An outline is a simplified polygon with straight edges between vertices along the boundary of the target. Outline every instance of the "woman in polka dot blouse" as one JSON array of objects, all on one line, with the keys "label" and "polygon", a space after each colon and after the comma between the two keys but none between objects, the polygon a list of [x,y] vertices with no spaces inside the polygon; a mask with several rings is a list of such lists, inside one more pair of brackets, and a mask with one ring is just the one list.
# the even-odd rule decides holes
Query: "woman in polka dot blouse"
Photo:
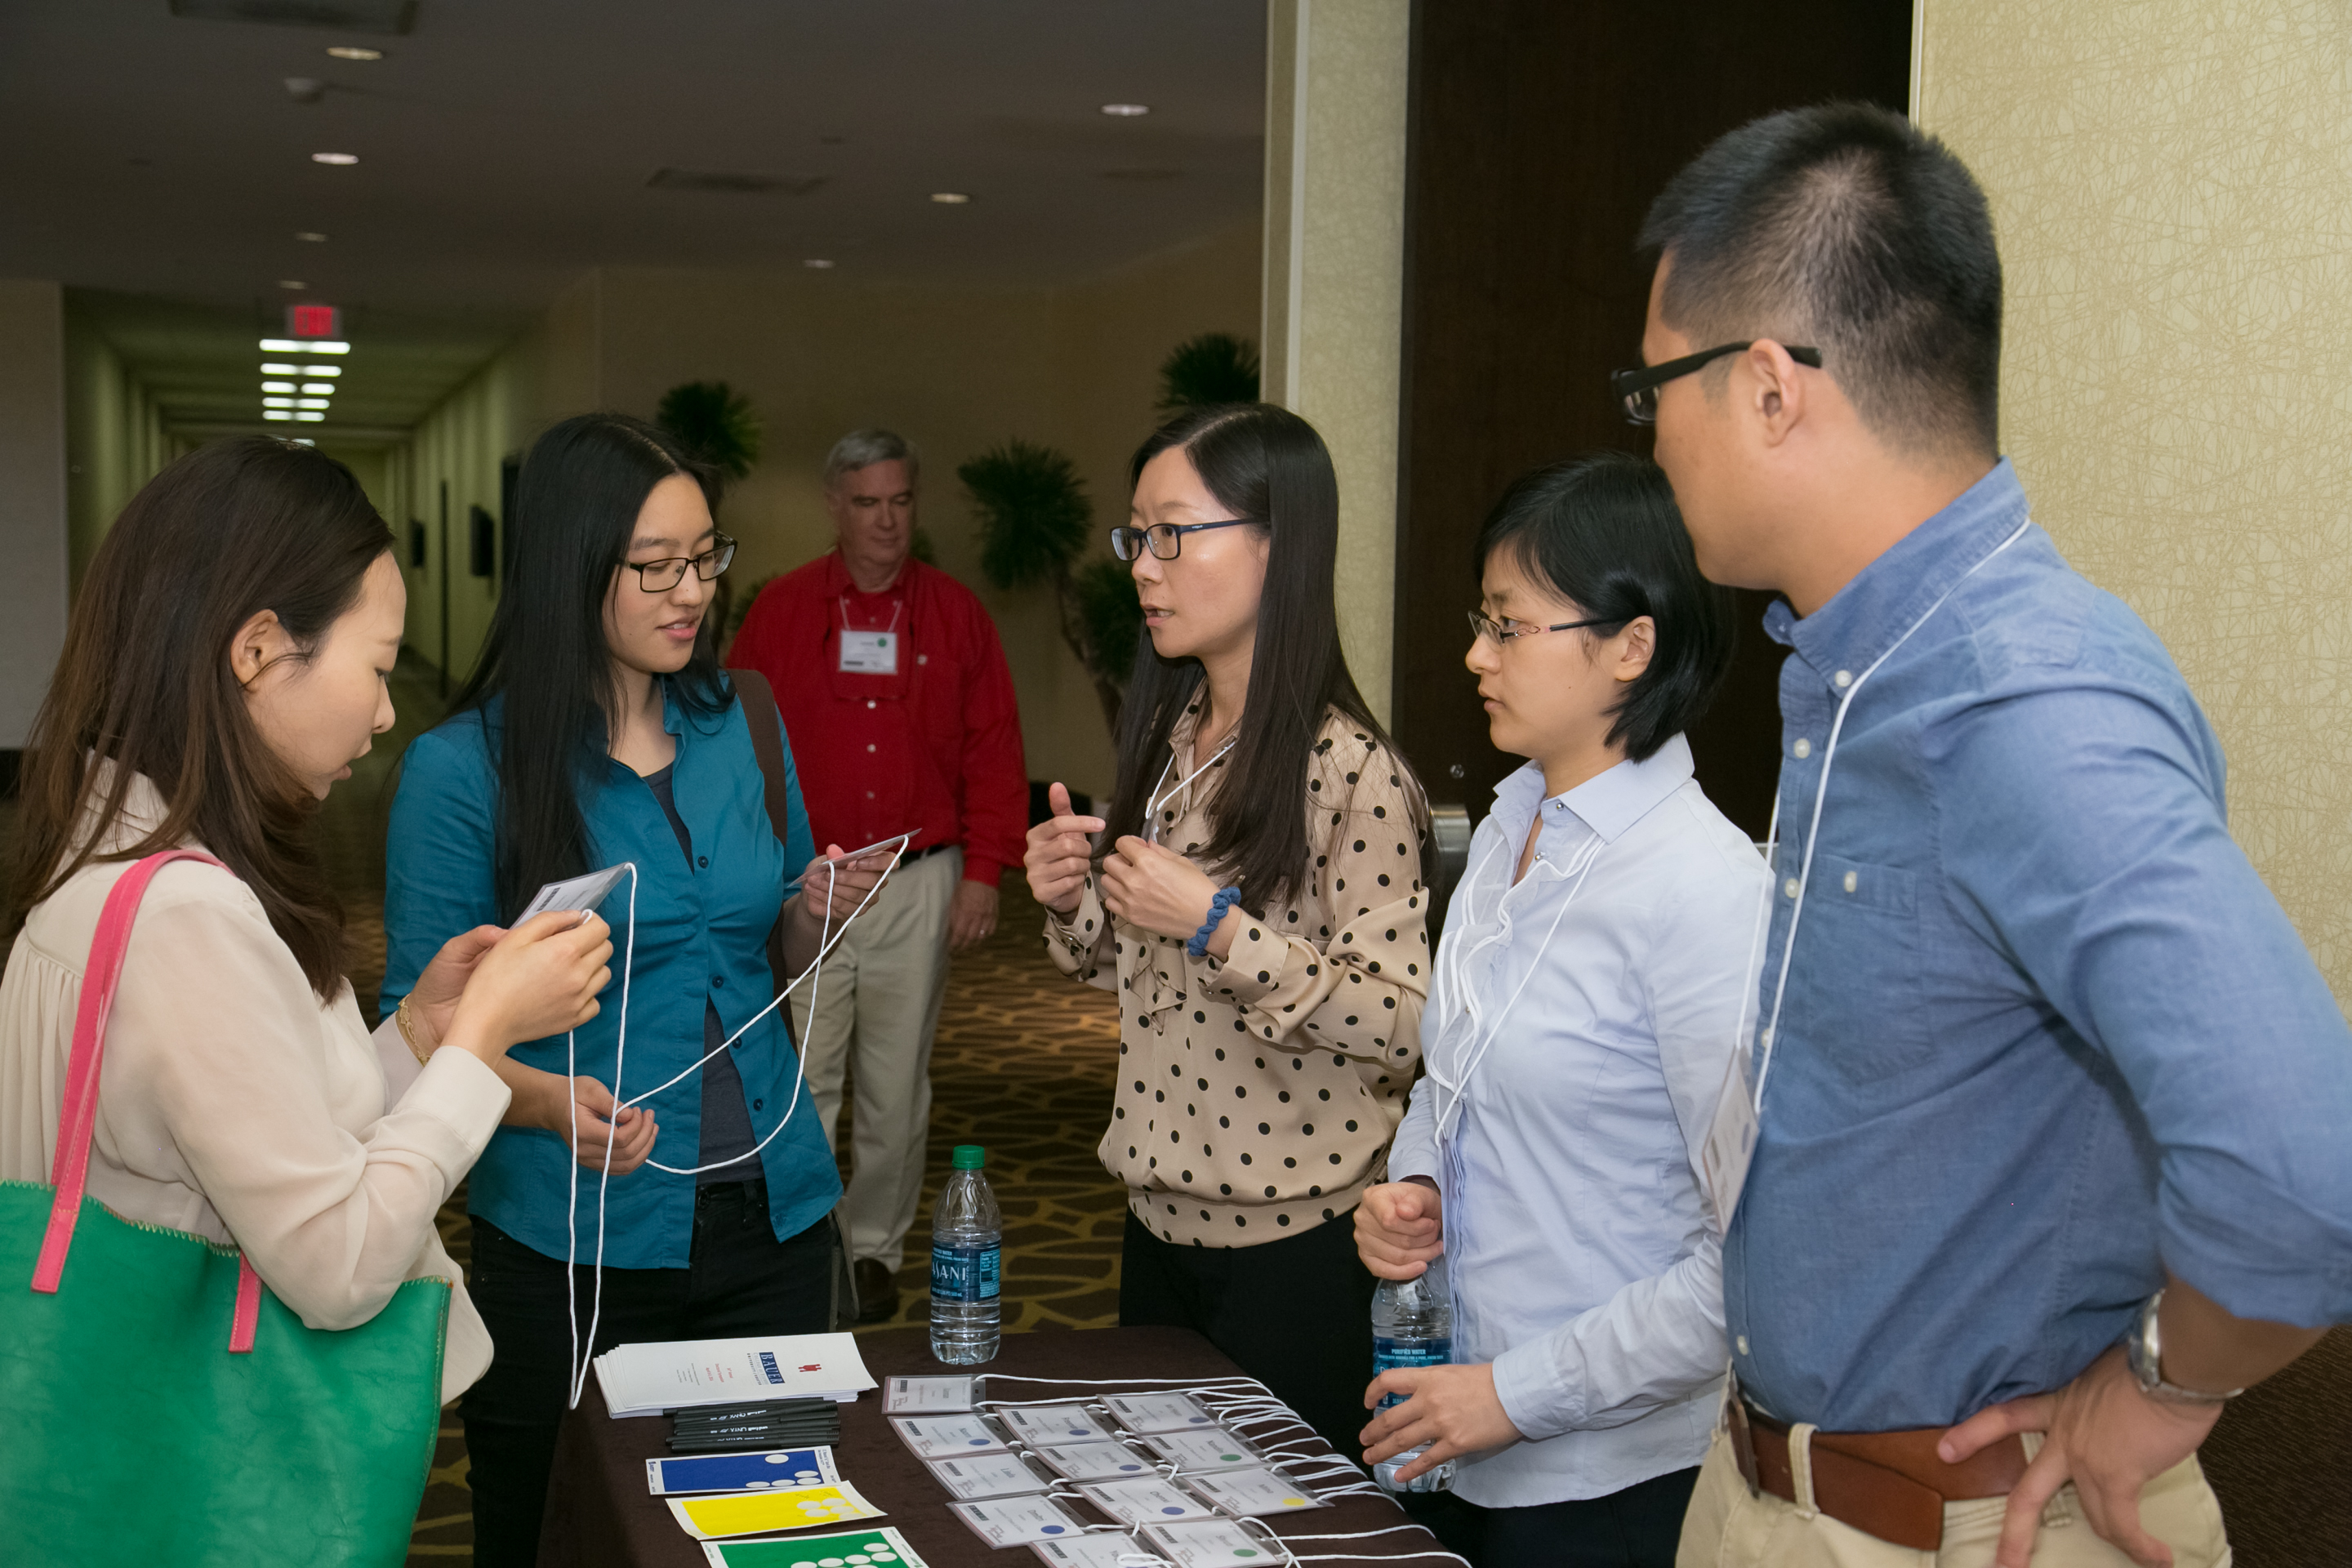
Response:
[{"label": "woman in polka dot blouse", "polygon": [[1148,630],[1129,688],[1111,818],[1073,816],[1066,789],[1053,785],[1054,818],[1031,831],[1025,866],[1033,890],[1048,910],[1047,948],[1063,971],[1120,997],[1121,1075],[1100,1159],[1130,1189],[1121,1279],[1121,1323],[1194,1327],[1351,1455],[1370,1362],[1370,1276],[1354,1254],[1350,1215],[1365,1187],[1379,1179],[1414,1074],[1430,962],[1421,854],[1427,812],[1417,782],[1367,710],[1341,656],[1332,597],[1339,495],[1328,452],[1311,426],[1285,410],[1257,404],[1192,410],[1157,432],[1136,455],[1131,526],[1114,531],[1114,549],[1132,565]]}]

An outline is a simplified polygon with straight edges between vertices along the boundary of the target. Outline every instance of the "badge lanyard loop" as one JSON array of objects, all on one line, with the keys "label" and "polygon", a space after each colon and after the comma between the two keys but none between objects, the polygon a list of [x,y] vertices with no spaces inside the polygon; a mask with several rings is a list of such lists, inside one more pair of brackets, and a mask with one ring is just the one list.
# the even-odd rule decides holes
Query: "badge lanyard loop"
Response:
[{"label": "badge lanyard loop", "polygon": [[[1793,951],[1810,880],[1836,747],[1848,712],[1866,681],[1939,611],[1962,584],[2032,528],[2030,515],[2016,530],[1964,573],[1895,642],[1851,682],[1838,706],[1824,746],[1823,760],[1810,821],[1770,1016],[1759,1037],[1761,1052],[1754,1094],[1754,1106],[1759,1117],[1793,956]],[[1773,836],[1768,856],[1774,877],[1779,876],[1777,831],[1779,803],[1776,795]]]}]

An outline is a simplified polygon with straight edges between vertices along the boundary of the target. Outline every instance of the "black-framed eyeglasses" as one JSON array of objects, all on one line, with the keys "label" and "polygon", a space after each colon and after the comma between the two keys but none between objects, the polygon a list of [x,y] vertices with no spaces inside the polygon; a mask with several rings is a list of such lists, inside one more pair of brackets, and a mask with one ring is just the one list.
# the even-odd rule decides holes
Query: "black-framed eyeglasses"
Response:
[{"label": "black-framed eyeglasses", "polygon": [[1493,639],[1499,647],[1515,638],[1539,633],[1586,628],[1622,624],[1609,619],[1589,619],[1542,626],[1516,623],[1490,616],[1482,611],[1474,608],[1466,613],[1475,637]]},{"label": "black-framed eyeglasses", "polygon": [[1181,536],[1192,532],[1247,524],[1254,520],[1234,519],[1183,525],[1162,523],[1144,528],[1115,527],[1109,531],[1112,552],[1120,561],[1137,560],[1147,545],[1154,558],[1171,561],[1179,556]]},{"label": "black-framed eyeglasses", "polygon": [[644,563],[624,562],[624,565],[638,574],[640,591],[651,594],[666,593],[678,586],[690,564],[700,580],[712,581],[729,569],[737,549],[737,542],[722,534],[715,534],[713,548],[692,557],[672,557]]},{"label": "black-framed eyeglasses", "polygon": [[[1612,372],[1610,379],[1612,391],[1622,401],[1629,422],[1641,426],[1655,424],[1659,388],[1664,384],[1696,371],[1717,359],[1750,349],[1759,339],[1725,344],[1652,366]],[[1785,351],[1795,363],[1812,368],[1821,368],[1822,361],[1819,349],[1784,345]]]}]

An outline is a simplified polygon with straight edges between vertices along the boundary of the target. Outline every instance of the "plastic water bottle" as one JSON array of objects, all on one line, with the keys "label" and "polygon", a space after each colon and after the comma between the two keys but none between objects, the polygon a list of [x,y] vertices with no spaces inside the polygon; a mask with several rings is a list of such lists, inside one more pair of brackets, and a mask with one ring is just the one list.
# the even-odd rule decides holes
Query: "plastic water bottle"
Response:
[{"label": "plastic water bottle", "polygon": [[930,1333],[932,1353],[938,1361],[951,1364],[971,1364],[991,1361],[998,1352],[1001,1331],[1000,1272],[1002,1222],[1000,1208],[982,1173],[985,1151],[979,1145],[958,1145],[952,1152],[953,1172],[935,1205],[931,1265]]},{"label": "plastic water bottle", "polygon": [[[1451,1362],[1451,1306],[1444,1257],[1432,1260],[1423,1275],[1410,1280],[1382,1279],[1377,1288],[1371,1306],[1375,1376],[1391,1369],[1445,1364]],[[1424,1451],[1418,1447],[1376,1463],[1373,1476],[1380,1488],[1391,1492],[1434,1492],[1449,1489],[1454,1468],[1451,1459],[1405,1482],[1399,1482],[1395,1473]],[[1405,1396],[1391,1393],[1384,1395],[1379,1408],[1385,1409],[1402,1402]]]}]

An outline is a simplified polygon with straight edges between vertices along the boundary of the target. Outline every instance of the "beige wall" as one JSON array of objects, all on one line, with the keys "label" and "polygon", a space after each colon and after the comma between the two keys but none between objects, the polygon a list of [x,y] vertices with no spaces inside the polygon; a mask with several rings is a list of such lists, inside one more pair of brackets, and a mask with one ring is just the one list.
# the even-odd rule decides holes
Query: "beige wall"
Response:
[{"label": "beige wall", "polygon": [[0,748],[21,749],[62,644],[68,604],[67,389],[62,290],[52,281],[0,279],[0,546],[7,563],[0,577]]},{"label": "beige wall", "polygon": [[1404,0],[1269,0],[1265,280],[1265,395],[1313,422],[1331,450],[1340,489],[1341,531],[1336,585],[1342,637],[1352,671],[1376,714],[1389,718],[1392,660],[1406,133],[1412,5]]},{"label": "beige wall", "polygon": [[[1091,685],[1062,643],[1047,593],[999,594],[986,584],[955,467],[995,442],[1016,436],[1066,450],[1087,479],[1100,531],[1125,517],[1127,457],[1156,423],[1157,366],[1181,340],[1211,330],[1255,336],[1258,314],[1259,238],[1254,223],[1061,290],[966,289],[868,285],[837,273],[601,268],[567,292],[536,328],[435,409],[392,465],[407,507],[436,535],[438,483],[451,481],[452,673],[468,668],[493,605],[488,584],[463,575],[466,504],[474,500],[498,511],[498,461],[558,416],[604,406],[650,418],[664,390],[688,380],[723,380],[749,395],[763,428],[763,457],[751,477],[729,489],[721,522],[742,543],[734,574],[739,587],[809,560],[832,546],[817,481],[824,454],[840,434],[862,425],[887,425],[915,440],[924,455],[922,519],[942,566],[977,591],[996,619],[1019,693],[1031,773],[1105,793],[1114,773],[1109,742]],[[410,643],[429,659],[439,658],[438,565],[411,575]]]},{"label": "beige wall", "polygon": [[2058,0],[1923,0],[1918,50],[1916,117],[1968,162],[1990,194],[2007,272],[2001,435],[2046,528],[2085,574],[2126,599],[2165,640],[2216,725],[2230,759],[2232,827],[2343,996],[2352,990],[2352,37],[2336,0],[2152,0],[2125,7]]},{"label": "beige wall", "polygon": [[123,506],[184,446],[166,434],[162,411],[143,385],[97,328],[68,306],[64,312],[68,466],[68,532],[71,582],[78,585],[92,554]]}]

